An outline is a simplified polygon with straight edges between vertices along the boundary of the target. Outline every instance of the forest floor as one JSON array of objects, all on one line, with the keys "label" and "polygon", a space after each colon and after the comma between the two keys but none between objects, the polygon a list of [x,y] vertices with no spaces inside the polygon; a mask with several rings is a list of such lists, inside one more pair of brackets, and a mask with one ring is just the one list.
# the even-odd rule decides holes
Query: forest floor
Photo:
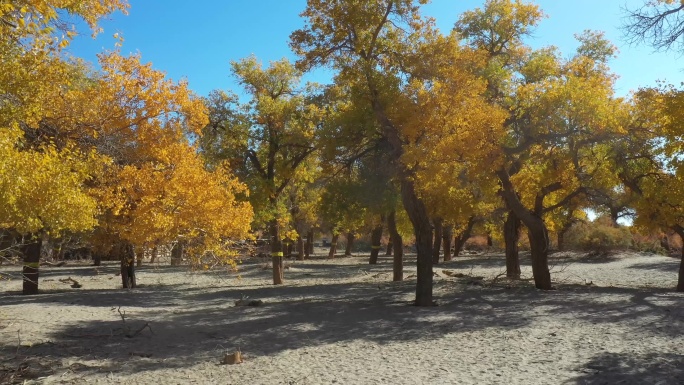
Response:
[{"label": "forest floor", "polygon": [[[286,262],[285,286],[272,286],[268,261],[255,258],[242,261],[239,273],[215,272],[189,272],[185,267],[147,265],[137,270],[138,289],[122,290],[115,262],[96,268],[75,262],[62,267],[42,268],[39,296],[20,296],[21,281],[16,278],[19,266],[0,266],[0,272],[15,278],[0,282],[0,383],[85,384],[478,384],[684,384],[684,293],[675,293],[678,259],[650,254],[624,253],[595,257],[574,253],[555,253],[550,259],[556,290],[544,292],[534,289],[528,262],[523,265],[523,280],[507,281],[502,254],[469,255],[435,267],[434,293],[439,306],[428,308],[410,307],[415,288],[415,258],[407,257],[404,282],[393,283],[391,257],[381,257],[379,265],[368,265],[366,256]],[[224,355],[240,350],[244,363],[236,365],[222,365]],[[262,306],[236,306],[237,299],[262,300]],[[71,277],[83,285],[77,289],[59,280]]]}]

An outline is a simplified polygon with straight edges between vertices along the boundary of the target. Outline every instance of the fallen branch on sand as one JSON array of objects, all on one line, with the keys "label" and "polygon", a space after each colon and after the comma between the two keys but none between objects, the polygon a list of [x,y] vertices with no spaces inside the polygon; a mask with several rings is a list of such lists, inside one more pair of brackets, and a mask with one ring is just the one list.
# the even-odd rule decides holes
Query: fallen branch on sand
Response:
[{"label": "fallen branch on sand", "polygon": [[140,334],[143,330],[147,328],[153,334],[154,334],[148,322],[145,322],[145,324],[134,332],[131,331],[131,329],[126,322],[125,315],[125,309],[122,313],[119,306],[117,310],[119,314],[124,325],[123,330],[124,331],[124,335],[128,338],[133,338]]},{"label": "fallen branch on sand", "polygon": [[72,288],[81,288],[82,286],[79,282],[74,279],[70,277],[66,279],[59,279],[60,282],[70,284]]},{"label": "fallen branch on sand", "polygon": [[40,266],[59,267],[65,266],[68,263],[65,261],[61,261],[57,263],[55,263],[47,261],[44,261],[40,263]]}]

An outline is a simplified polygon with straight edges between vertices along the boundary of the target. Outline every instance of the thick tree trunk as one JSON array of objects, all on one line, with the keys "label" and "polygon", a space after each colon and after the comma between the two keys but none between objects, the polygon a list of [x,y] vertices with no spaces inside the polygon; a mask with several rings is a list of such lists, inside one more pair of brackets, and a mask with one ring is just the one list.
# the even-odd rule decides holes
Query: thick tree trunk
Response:
[{"label": "thick tree trunk", "polygon": [[277,220],[274,219],[270,221],[269,228],[271,248],[273,279],[273,284],[278,285],[283,284],[284,278],[283,270],[284,271],[283,261],[284,257],[283,250],[283,245],[279,233],[279,228]]},{"label": "thick tree trunk", "polygon": [[38,288],[39,270],[41,250],[42,240],[37,238],[33,239],[29,238],[21,248],[24,263],[22,272],[23,278],[23,289],[22,293],[25,295],[31,295],[38,294]]},{"label": "thick tree trunk", "polygon": [[[680,265],[678,275],[678,282],[677,286],[676,291],[680,292],[684,292],[684,247],[682,247],[681,255],[680,260]],[[672,228],[684,241],[684,227],[680,226],[681,225],[677,225]]]},{"label": "thick tree trunk", "polygon": [[173,246],[171,252],[171,266],[180,266],[182,262],[182,260],[184,256],[184,246],[183,241],[177,241]]},{"label": "thick tree trunk", "polygon": [[134,246],[130,242],[126,241],[122,241],[120,248],[120,255],[121,265],[120,269],[122,280],[123,288],[136,288],[135,266],[135,262],[136,256]]},{"label": "thick tree trunk", "polygon": [[509,211],[504,226],[504,236],[506,265],[506,275],[510,278],[520,278],[521,271],[520,268],[518,244],[520,228],[521,224],[520,221],[513,211]]},{"label": "thick tree trunk", "polygon": [[443,222],[442,218],[434,218],[433,222],[434,226],[434,239],[432,247],[432,261],[434,265],[439,264],[440,260],[440,251],[442,240],[443,232],[443,228],[442,224]]},{"label": "thick tree trunk", "polygon": [[391,256],[392,254],[393,246],[393,242],[391,236],[387,244],[386,252],[385,255],[387,256]]},{"label": "thick tree trunk", "polygon": [[298,253],[297,260],[303,261],[305,258],[305,247],[303,239],[300,234],[297,240],[297,251]]},{"label": "thick tree trunk", "polygon": [[671,250],[671,248],[669,242],[669,238],[667,234],[663,234],[660,240],[660,243],[661,247],[669,253]]},{"label": "thick tree trunk", "polygon": [[433,236],[432,225],[425,206],[421,199],[417,196],[413,181],[405,176],[401,182],[401,194],[404,207],[413,225],[416,242],[417,252],[417,278],[415,306],[433,306],[433,281],[432,258],[432,248]]},{"label": "thick tree trunk", "polygon": [[548,263],[548,259],[549,243],[548,232],[542,219],[535,216],[535,220],[525,224],[528,230],[528,236],[530,241],[532,265],[533,274],[536,288],[544,290],[553,290]]},{"label": "thick tree trunk", "polygon": [[351,232],[349,232],[346,237],[347,241],[345,252],[345,256],[352,256],[352,250],[355,239],[355,233]]},{"label": "thick tree trunk", "polygon": [[102,252],[100,251],[98,251],[93,254],[93,266],[101,266],[102,256]]},{"label": "thick tree trunk", "polygon": [[470,238],[472,233],[472,229],[473,229],[476,222],[476,216],[471,216],[468,221],[464,230],[456,235],[454,241],[455,245],[454,246],[454,257],[458,257],[463,249],[466,243]]},{"label": "thick tree trunk", "polygon": [[[535,213],[526,208],[519,199],[511,182],[507,172],[503,169],[496,172],[501,182],[502,188],[501,193],[511,211],[515,212],[516,215],[527,228],[531,247],[531,254],[533,274],[536,288],[544,290],[553,290],[548,265],[549,240],[547,228],[539,213]],[[534,207],[536,211],[541,211],[541,208]]]},{"label": "thick tree trunk", "polygon": [[393,265],[393,281],[403,281],[403,241],[401,236],[398,232],[396,225],[396,214],[393,210],[388,217],[388,229],[390,236],[392,240],[391,244],[392,244],[394,250]]},{"label": "thick tree trunk", "polygon": [[383,229],[383,225],[379,224],[377,227],[372,230],[371,237],[371,251],[370,255],[369,264],[377,264],[379,255],[381,248],[381,241]]},{"label": "thick tree trunk", "polygon": [[329,257],[330,259],[335,258],[336,251],[337,247],[338,240],[339,238],[339,234],[333,234],[333,236],[331,242],[329,253]]},{"label": "thick tree trunk", "polygon": [[442,247],[444,251],[444,260],[445,262],[453,260],[452,259],[451,246],[453,234],[453,226],[447,226],[443,228]]},{"label": "thick tree trunk", "polygon": [[313,242],[314,232],[315,231],[311,230],[307,232],[307,241],[305,247],[304,254],[306,259],[310,258],[311,254],[313,254]]}]

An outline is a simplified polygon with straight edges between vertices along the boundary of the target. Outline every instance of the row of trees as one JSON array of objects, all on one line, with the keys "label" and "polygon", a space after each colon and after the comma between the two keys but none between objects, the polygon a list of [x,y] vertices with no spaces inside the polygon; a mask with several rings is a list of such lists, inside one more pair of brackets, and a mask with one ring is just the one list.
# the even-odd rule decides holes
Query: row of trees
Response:
[{"label": "row of trees", "polygon": [[117,0],[68,2],[28,0],[4,2],[0,7],[0,60],[3,69],[0,79],[0,223],[5,240],[19,241],[24,255],[24,294],[34,294],[38,288],[38,272],[42,241],[76,233],[84,234],[98,253],[113,252],[121,257],[124,288],[135,285],[133,261],[140,248],[183,241],[198,256],[212,250],[218,256],[225,238],[246,236],[253,211],[244,198],[248,189],[221,163],[208,169],[193,142],[208,121],[206,108],[202,100],[192,94],[185,83],[167,81],[164,74],[139,61],[139,56],[124,57],[118,52],[102,53],[99,58],[100,71],[95,71],[77,59],[68,57],[64,51],[75,32],[67,27],[60,17],[65,12],[81,17],[95,29],[99,18],[115,10],[126,11],[126,2]]},{"label": "row of trees", "polygon": [[[607,63],[617,52],[601,33],[589,31],[577,35],[578,49],[568,58],[553,47],[533,49],[524,42],[544,15],[537,5],[509,0],[487,0],[484,7],[463,13],[450,33],[445,34],[419,12],[426,0],[309,0],[302,15],[306,25],[290,35],[297,62],[279,60],[265,67],[253,56],[232,63],[232,71],[244,89],[244,100],[228,91],[215,91],[204,100],[194,97],[185,83],[172,83],[136,57],[123,57],[116,52],[101,55],[100,72],[61,54],[71,31],[64,30],[65,40],[53,39],[60,24],[56,6],[44,1],[12,1],[0,14],[3,23],[3,63],[0,116],[4,130],[0,137],[0,227],[34,239],[87,230],[93,245],[120,249],[125,287],[135,248],[174,243],[190,248],[196,256],[221,256],[227,239],[246,236],[249,229],[266,231],[271,241],[274,285],[283,283],[283,241],[303,243],[304,234],[311,243],[314,230],[349,233],[371,232],[371,263],[376,262],[385,225],[395,250],[395,280],[402,279],[402,236],[413,235],[417,250],[416,306],[432,306],[432,267],[443,249],[448,260],[451,240],[463,242],[476,224],[489,233],[501,233],[506,244],[507,276],[520,277],[517,243],[523,224],[530,240],[535,287],[545,290],[553,288],[548,266],[549,232],[562,236],[589,209],[608,214],[616,224],[619,217],[631,214],[640,227],[684,232],[678,185],[681,181],[681,90],[670,86],[642,90],[624,98],[614,94],[614,79]],[[93,5],[66,9],[94,24],[98,17],[127,5],[117,1],[92,1]],[[37,244],[26,244],[24,272],[29,286],[37,282]],[[324,66],[335,74],[330,85],[301,84],[305,71]],[[678,290],[684,290],[684,271],[680,271]]]}]

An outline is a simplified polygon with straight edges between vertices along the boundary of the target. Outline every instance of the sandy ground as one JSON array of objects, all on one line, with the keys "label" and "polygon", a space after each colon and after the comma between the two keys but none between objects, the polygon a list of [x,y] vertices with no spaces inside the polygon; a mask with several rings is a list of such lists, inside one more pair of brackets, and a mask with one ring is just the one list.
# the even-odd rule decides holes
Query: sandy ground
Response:
[{"label": "sandy ground", "polygon": [[[435,267],[435,294],[439,307],[421,308],[410,306],[415,284],[413,261],[407,261],[406,282],[392,283],[390,258],[381,258],[381,264],[368,266],[366,256],[290,263],[284,287],[269,285],[271,274],[262,260],[245,260],[238,275],[224,272],[195,272],[164,266],[147,266],[138,270],[139,289],[122,291],[115,263],[97,269],[82,265],[43,269],[40,286],[43,294],[27,297],[15,294],[22,284],[18,279],[0,281],[0,382],[57,384],[411,384],[684,384],[684,294],[674,292],[678,259],[653,255],[629,253],[600,258],[558,253],[551,258],[552,276],[559,290],[547,292],[536,291],[529,280],[509,281],[499,276],[505,269],[502,255],[472,255]],[[245,362],[238,365],[221,365],[225,352],[241,351]],[[244,297],[265,302],[259,307],[235,307],[235,301]],[[77,290],[58,280],[71,276],[84,285]],[[18,267],[2,266],[0,272],[16,274]],[[522,278],[531,278],[530,265],[524,265]]]}]

